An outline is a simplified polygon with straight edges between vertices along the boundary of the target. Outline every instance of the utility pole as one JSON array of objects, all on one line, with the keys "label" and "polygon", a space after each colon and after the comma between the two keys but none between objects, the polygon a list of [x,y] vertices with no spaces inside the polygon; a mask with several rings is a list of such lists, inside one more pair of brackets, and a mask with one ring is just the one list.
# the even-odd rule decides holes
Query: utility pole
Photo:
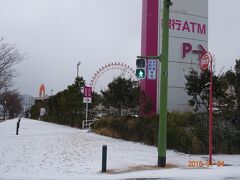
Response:
[{"label": "utility pole", "polygon": [[159,73],[161,82],[160,83],[160,89],[159,87],[160,93],[160,107],[159,124],[158,145],[158,166],[161,167],[165,167],[166,165],[166,156],[167,126],[167,107],[168,97],[167,99],[168,93],[168,56],[169,36],[169,11],[170,7],[172,4],[171,0],[164,0],[163,17],[162,38],[162,42],[161,63],[161,73]]}]

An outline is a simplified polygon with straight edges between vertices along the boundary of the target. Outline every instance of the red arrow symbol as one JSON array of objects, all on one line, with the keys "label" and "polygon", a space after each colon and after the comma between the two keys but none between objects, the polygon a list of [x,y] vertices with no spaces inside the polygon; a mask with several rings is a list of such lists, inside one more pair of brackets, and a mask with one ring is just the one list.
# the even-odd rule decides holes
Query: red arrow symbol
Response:
[{"label": "red arrow symbol", "polygon": [[202,45],[198,45],[200,49],[201,50],[193,50],[192,53],[199,54],[199,59],[202,55],[203,54],[207,51],[203,48],[203,46]]}]

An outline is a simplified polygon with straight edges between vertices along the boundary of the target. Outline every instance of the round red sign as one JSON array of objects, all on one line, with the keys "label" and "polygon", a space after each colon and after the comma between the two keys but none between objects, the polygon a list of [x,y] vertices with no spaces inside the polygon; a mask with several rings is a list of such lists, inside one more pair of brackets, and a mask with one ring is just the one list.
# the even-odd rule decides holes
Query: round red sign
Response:
[{"label": "round red sign", "polygon": [[209,65],[209,63],[212,59],[212,57],[210,53],[209,52],[205,52],[201,57],[199,63],[201,69],[203,70],[207,70]]}]

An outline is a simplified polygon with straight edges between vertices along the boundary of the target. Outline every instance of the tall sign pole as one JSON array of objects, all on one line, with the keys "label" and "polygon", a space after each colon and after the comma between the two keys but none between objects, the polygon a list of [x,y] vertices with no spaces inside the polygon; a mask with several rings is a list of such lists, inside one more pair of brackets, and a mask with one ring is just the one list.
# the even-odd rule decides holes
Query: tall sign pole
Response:
[{"label": "tall sign pole", "polygon": [[88,116],[88,103],[91,103],[92,101],[92,87],[85,86],[84,89],[83,99],[83,103],[86,103],[86,119],[85,119],[87,122],[88,118],[87,120]]},{"label": "tall sign pole", "polygon": [[212,79],[213,75],[212,64],[213,59],[211,54],[207,51],[203,53],[200,59],[199,63],[201,70],[205,71],[206,70],[208,69],[210,62],[210,80],[209,85],[210,83],[209,89],[210,87],[209,98],[209,164],[212,165],[212,122],[213,120],[212,115],[213,103],[212,96],[213,88]]},{"label": "tall sign pole", "polygon": [[[210,97],[209,104],[209,164],[212,165],[212,109],[213,105],[212,98],[212,87],[213,89],[212,80],[213,73],[212,70],[212,58],[210,58],[210,92],[209,99]],[[210,55],[211,57],[211,54]]]},{"label": "tall sign pole", "polygon": [[164,0],[163,18],[162,37],[162,43],[161,62],[161,66],[160,81],[161,79],[160,86],[160,107],[159,124],[158,145],[158,166],[161,167],[165,167],[166,165],[166,151],[167,131],[167,110],[168,80],[168,56],[169,36],[169,11],[170,7],[172,4],[171,0]]}]

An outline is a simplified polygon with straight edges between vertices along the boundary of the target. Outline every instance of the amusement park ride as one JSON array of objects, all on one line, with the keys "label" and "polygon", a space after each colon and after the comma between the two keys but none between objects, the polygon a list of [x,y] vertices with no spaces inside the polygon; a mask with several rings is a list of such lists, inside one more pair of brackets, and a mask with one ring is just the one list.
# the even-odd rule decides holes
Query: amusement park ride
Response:
[{"label": "amusement park ride", "polygon": [[91,86],[93,91],[96,89],[96,85],[98,81],[102,76],[105,73],[109,71],[115,70],[119,70],[127,73],[131,79],[136,80],[137,80],[135,73],[135,70],[133,68],[126,64],[118,62],[114,62],[106,64],[97,70],[94,74],[91,80],[90,85]]}]

